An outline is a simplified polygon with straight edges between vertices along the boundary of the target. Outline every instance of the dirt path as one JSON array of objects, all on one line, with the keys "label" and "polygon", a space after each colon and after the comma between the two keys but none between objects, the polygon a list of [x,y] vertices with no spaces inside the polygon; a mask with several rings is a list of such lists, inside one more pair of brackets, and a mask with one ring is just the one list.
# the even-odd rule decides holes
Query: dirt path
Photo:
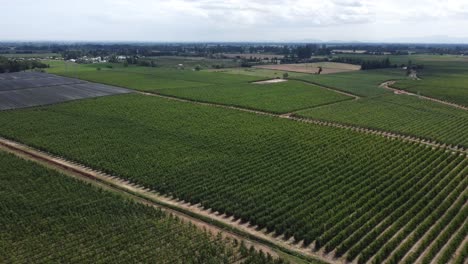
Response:
[{"label": "dirt path", "polygon": [[317,255],[313,253],[311,247],[302,247],[300,243],[296,244],[283,240],[279,237],[275,237],[246,223],[240,223],[240,220],[235,221],[232,217],[228,217],[209,210],[205,210],[199,205],[193,205],[161,194],[118,177],[101,172],[85,166],[41,151],[11,140],[5,139],[0,137],[0,149],[58,171],[67,175],[93,184],[107,190],[114,191],[141,203],[152,206],[180,218],[183,222],[190,222],[202,230],[206,230],[215,235],[219,233],[224,237],[228,237],[239,241],[243,241],[247,247],[253,246],[258,251],[262,251],[276,257],[280,256],[292,262],[307,262],[302,258],[298,259],[298,255],[303,256],[310,260],[320,261],[326,263],[342,263],[335,261],[331,261],[325,257]]},{"label": "dirt path", "polygon": [[392,91],[396,94],[404,94],[414,96],[435,102],[449,106],[464,110],[468,110],[468,107],[450,102],[430,97],[416,94],[408,91],[395,88],[391,87],[397,82],[395,81],[387,81],[379,85],[379,87]]}]

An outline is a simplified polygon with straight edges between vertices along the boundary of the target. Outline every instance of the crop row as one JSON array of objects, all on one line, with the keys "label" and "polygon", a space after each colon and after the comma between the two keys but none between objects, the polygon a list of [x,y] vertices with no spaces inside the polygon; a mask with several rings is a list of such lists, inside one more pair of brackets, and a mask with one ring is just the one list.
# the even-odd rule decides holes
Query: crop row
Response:
[{"label": "crop row", "polygon": [[153,208],[137,204],[111,193],[103,191],[10,155],[0,151],[0,183],[2,187],[0,194],[0,209],[2,213],[0,219],[0,263],[121,263],[136,262],[181,263],[230,263],[238,261],[245,263],[281,263],[283,260],[274,260],[270,257],[247,249],[243,245],[211,235]]}]

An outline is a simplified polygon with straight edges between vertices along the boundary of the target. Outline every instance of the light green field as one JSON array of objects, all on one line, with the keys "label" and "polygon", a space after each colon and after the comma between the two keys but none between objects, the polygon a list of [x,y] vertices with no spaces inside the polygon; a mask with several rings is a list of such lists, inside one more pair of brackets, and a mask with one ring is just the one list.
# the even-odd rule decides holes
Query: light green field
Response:
[{"label": "light green field", "polygon": [[237,106],[279,113],[283,113],[295,111],[307,108],[315,107],[353,99],[352,97],[337,93],[314,85],[296,81],[288,81],[284,82],[271,84],[254,84],[252,83],[238,84],[214,85],[202,87],[174,89],[163,89],[157,90],[158,93],[200,101],[211,102],[228,105]]},{"label": "light green field", "polygon": [[162,56],[158,57],[150,57],[150,59],[154,60],[158,67],[171,68],[175,69],[180,67],[179,64],[183,64],[184,69],[190,70],[199,65],[202,69],[211,69],[216,65],[220,66],[224,68],[231,67],[238,67],[240,63],[232,59],[221,59],[198,57],[192,57],[170,56]]},{"label": "light green field", "polygon": [[404,79],[406,78],[404,70],[392,69],[384,69],[382,70],[372,70],[348,72],[324,75],[304,75],[297,78],[298,79],[330,87],[363,97],[371,97],[390,93],[388,91],[379,87],[380,83],[390,80]]}]

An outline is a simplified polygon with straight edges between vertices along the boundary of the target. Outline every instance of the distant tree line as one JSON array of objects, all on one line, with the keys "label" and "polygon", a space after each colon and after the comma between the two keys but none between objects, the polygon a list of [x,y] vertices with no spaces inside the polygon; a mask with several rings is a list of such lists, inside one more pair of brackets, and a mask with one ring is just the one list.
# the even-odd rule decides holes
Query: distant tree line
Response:
[{"label": "distant tree line", "polygon": [[293,57],[294,55],[299,59],[309,59],[313,56],[327,56],[331,54],[332,49],[327,47],[326,45],[309,44],[301,46],[298,46],[293,49]]},{"label": "distant tree line", "polygon": [[307,59],[313,56],[325,56],[330,54],[332,50],[362,50],[370,54],[382,54],[405,55],[409,53],[460,54],[468,54],[468,45],[464,44],[406,44],[366,43],[290,43],[73,43],[39,42],[35,43],[13,42],[0,42],[0,53],[59,53],[64,55],[64,58],[73,59],[83,56],[100,57],[105,57],[115,54],[130,56],[144,56],[148,57],[157,56],[191,56],[208,57],[222,53],[243,53],[260,54],[265,53],[283,55],[290,58],[303,59]]},{"label": "distant tree line", "polygon": [[396,65],[392,65],[390,62],[389,58],[384,58],[386,59],[378,60],[364,60],[361,64],[361,70],[377,69],[384,68],[389,68],[393,67],[395,68],[398,66]]},{"label": "distant tree line", "polygon": [[[123,62],[125,67],[127,67],[129,65],[136,65],[146,67],[157,67],[157,65],[155,61],[151,59],[143,59],[136,56],[130,56],[126,58],[124,62]],[[109,59],[109,62],[112,62],[112,56],[110,61]]]},{"label": "distant tree line", "polygon": [[11,59],[4,57],[0,57],[0,73],[15,72],[23,71],[31,69],[40,68],[47,68],[50,66],[37,60],[23,60]]}]

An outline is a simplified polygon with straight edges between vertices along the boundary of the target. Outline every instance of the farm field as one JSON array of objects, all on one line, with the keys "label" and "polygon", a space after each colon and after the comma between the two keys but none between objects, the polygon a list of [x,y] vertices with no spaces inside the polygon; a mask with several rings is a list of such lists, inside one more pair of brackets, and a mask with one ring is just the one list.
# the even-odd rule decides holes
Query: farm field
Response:
[{"label": "farm field", "polygon": [[420,55],[398,56],[355,55],[343,55],[339,57],[350,57],[366,59],[383,59],[389,56],[391,63],[399,64],[406,64],[411,60],[413,64],[420,64],[425,67],[417,71],[417,75],[422,80],[416,80],[408,79],[399,81],[393,86],[397,88],[407,90],[411,92],[455,103],[466,106],[468,105],[468,86],[465,84],[468,83],[468,58],[464,56],[442,55]]},{"label": "farm field", "polygon": [[[284,73],[287,71],[272,70],[268,69],[255,68],[251,67],[252,68],[234,68],[214,69],[208,70],[206,71],[214,72],[230,74],[239,75],[244,75],[260,77],[265,78],[282,78]],[[300,77],[305,75],[307,74],[301,73],[291,72],[287,72],[288,73],[288,77]]]},{"label": "farm field", "polygon": [[286,83],[281,83],[260,85],[249,83],[256,80],[264,79],[266,77],[228,74],[213,72],[203,72],[184,71],[143,67],[116,68],[97,71],[95,67],[79,66],[88,70],[79,70],[74,74],[58,70],[53,67],[51,72],[68,76],[75,76],[81,79],[144,91],[151,92],[194,100],[244,107],[252,109],[263,110],[278,113],[284,113],[317,106],[353,99],[352,97],[318,87],[318,86],[297,81],[290,81]]},{"label": "farm field", "polygon": [[214,85],[202,87],[173,89],[163,89],[157,90],[158,93],[200,101],[213,102],[226,105],[237,106],[278,113],[283,113],[295,111],[302,109],[331,104],[347,100],[352,100],[352,97],[324,89],[318,86],[297,81],[287,81],[287,82],[264,84],[254,84],[252,83],[238,84]]},{"label": "farm field", "polygon": [[267,259],[265,255],[250,251],[220,237],[214,237],[155,208],[135,203],[124,197],[98,188],[0,151],[0,179],[1,187],[0,196],[2,213],[0,217],[0,263],[53,263],[57,262],[68,263],[126,263],[133,262],[182,263],[231,263],[237,261],[244,263],[281,263],[282,260]]},{"label": "farm field", "polygon": [[0,131],[1,135],[120,176],[153,189],[249,222],[267,230],[301,242],[315,249],[320,249],[347,260],[380,263],[385,261],[411,263],[420,258],[427,262],[448,259],[462,246],[467,215],[468,161],[465,154],[457,154],[416,144],[361,133],[224,109],[171,101],[160,98],[132,94],[115,97],[107,97],[39,108],[0,112]]},{"label": "farm field", "polygon": [[315,119],[331,121],[388,131],[390,131],[437,141],[460,146],[468,147],[468,111],[458,109],[408,95],[386,95],[373,98],[365,98],[358,100],[341,103],[297,112],[297,115]]},{"label": "farm field", "polygon": [[233,59],[216,59],[201,57],[193,57],[171,56],[160,56],[156,57],[148,57],[153,59],[158,67],[171,68],[175,69],[180,67],[179,64],[182,64],[184,68],[189,69],[199,66],[203,69],[208,69],[213,68],[218,66],[221,67],[238,67],[240,63],[232,60]]},{"label": "farm field", "polygon": [[436,98],[455,103],[466,106],[468,106],[468,86],[466,85],[468,82],[468,57],[464,61],[454,60],[439,61],[424,60],[420,62],[426,67],[418,72],[418,76],[422,80],[408,80],[395,83],[395,87],[409,91],[414,93]]},{"label": "farm field", "polygon": [[322,66],[322,70],[321,74],[328,74],[353,71],[358,71],[361,67],[357,65],[343,63],[327,62],[318,62],[316,63],[308,63],[288,64],[284,64],[264,65],[254,66],[254,68],[266,69],[284,71],[294,72],[305,73],[313,74],[318,72],[318,68]]},{"label": "farm field", "polygon": [[380,84],[389,80],[397,80],[406,78],[404,70],[394,69],[383,69],[381,70],[368,70],[364,71],[348,72],[326,75],[305,75],[298,77],[298,79],[330,87],[363,97],[372,97],[390,93],[390,92],[379,87]]}]

